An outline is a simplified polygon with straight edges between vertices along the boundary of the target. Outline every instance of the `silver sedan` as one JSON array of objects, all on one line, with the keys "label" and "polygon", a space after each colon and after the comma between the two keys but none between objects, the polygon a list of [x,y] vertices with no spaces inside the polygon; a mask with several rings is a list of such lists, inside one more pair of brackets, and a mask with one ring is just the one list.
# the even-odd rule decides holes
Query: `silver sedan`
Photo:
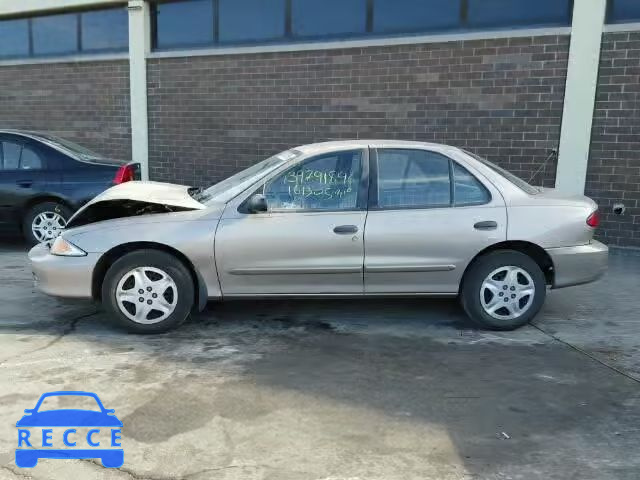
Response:
[{"label": "silver sedan", "polygon": [[29,252],[36,280],[45,294],[100,300],[114,320],[131,331],[143,333],[163,332],[182,323],[193,309],[203,309],[207,301],[238,297],[391,296],[459,296],[467,316],[484,328],[510,330],[529,322],[542,307],[547,290],[594,281],[606,270],[608,247],[592,239],[598,223],[597,205],[587,197],[564,195],[552,189],[536,188],[480,157],[451,146],[413,142],[385,141],[345,141],[306,145],[277,154],[207,189],[152,182],[130,182],[111,188],[88,203],[69,220],[67,230],[53,242],[39,244]]}]

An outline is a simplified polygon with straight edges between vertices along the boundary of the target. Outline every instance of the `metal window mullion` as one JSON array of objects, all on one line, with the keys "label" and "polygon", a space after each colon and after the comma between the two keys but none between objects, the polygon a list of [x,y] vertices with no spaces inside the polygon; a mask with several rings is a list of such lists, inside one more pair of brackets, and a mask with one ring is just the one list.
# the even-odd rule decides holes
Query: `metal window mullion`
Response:
[{"label": "metal window mullion", "polygon": [[469,4],[469,0],[459,0],[460,2],[460,26],[466,28],[468,25]]},{"label": "metal window mullion", "polygon": [[292,0],[285,0],[285,38],[292,38]]},{"label": "metal window mullion", "polygon": [[77,13],[76,16],[76,23],[77,21],[76,30],[77,37],[76,46],[77,50],[79,53],[83,51],[82,38],[82,30],[81,13]]},{"label": "metal window mullion", "polygon": [[368,34],[369,33],[373,32],[374,10],[374,0],[366,0],[366,25],[365,30]]},{"label": "metal window mullion", "polygon": [[[613,23],[613,17],[615,10],[615,0],[608,0],[606,8],[605,19],[605,23]],[[573,11],[573,8],[570,10]],[[573,0],[571,3],[573,4]]]},{"label": "metal window mullion", "polygon": [[219,0],[213,0],[213,40],[216,45],[219,41],[219,31],[220,17],[219,13],[220,11],[219,4]]},{"label": "metal window mullion", "polygon": [[28,18],[28,54],[29,58],[34,56],[34,51],[33,30],[33,18]]}]

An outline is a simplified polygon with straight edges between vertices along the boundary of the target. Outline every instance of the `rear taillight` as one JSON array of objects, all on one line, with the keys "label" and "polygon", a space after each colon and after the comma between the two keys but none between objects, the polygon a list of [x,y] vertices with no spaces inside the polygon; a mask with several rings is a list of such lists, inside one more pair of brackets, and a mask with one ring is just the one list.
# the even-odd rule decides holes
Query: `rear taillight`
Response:
[{"label": "rear taillight", "polygon": [[116,172],[113,182],[116,185],[131,181],[135,179],[135,170],[132,164],[128,164],[120,167]]},{"label": "rear taillight", "polygon": [[598,209],[589,215],[586,221],[586,222],[589,227],[596,228],[598,227],[600,222],[600,217]]}]

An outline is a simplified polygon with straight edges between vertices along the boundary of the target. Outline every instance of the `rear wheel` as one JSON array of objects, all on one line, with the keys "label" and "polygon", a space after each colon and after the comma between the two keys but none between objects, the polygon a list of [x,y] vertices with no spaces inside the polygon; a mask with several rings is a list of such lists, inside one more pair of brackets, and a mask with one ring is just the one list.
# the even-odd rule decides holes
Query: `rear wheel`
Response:
[{"label": "rear wheel", "polygon": [[69,208],[62,204],[57,202],[44,202],[35,205],[28,210],[24,216],[22,230],[27,242],[31,245],[51,240],[57,237],[64,229],[68,220],[71,216],[72,212]]},{"label": "rear wheel", "polygon": [[494,330],[512,330],[524,325],[533,319],[543,305],[546,294],[546,284],[544,274],[536,262],[525,254],[511,250],[493,251],[477,259],[466,273],[461,291],[461,300],[464,310],[471,319],[482,327]]},{"label": "rear wheel", "polygon": [[177,327],[187,318],[194,302],[194,287],[190,273],[183,263],[171,254],[155,250],[139,250],[127,254],[116,261],[107,272],[102,285],[102,304],[119,325],[134,333],[160,333]]}]

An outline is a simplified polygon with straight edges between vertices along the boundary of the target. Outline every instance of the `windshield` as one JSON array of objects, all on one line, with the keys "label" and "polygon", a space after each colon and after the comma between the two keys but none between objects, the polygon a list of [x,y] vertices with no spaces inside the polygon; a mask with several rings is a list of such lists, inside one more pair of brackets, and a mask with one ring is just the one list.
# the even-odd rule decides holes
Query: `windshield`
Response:
[{"label": "windshield", "polygon": [[513,184],[528,194],[533,195],[540,193],[539,189],[530,185],[530,184],[521,179],[515,175],[489,161],[471,152],[465,151],[465,152],[474,158],[493,170],[497,173],[505,178]]},{"label": "windshield", "polygon": [[285,163],[301,155],[301,152],[294,150],[287,150],[269,158],[235,174],[197,194],[194,198],[198,201],[205,204],[212,203],[225,203],[243,191],[251,185]]},{"label": "windshield", "polygon": [[38,138],[39,137],[44,140],[53,145],[69,151],[74,154],[78,155],[82,157],[96,159],[102,158],[103,156],[87,148],[70,141],[53,135],[47,134],[38,134]]}]

